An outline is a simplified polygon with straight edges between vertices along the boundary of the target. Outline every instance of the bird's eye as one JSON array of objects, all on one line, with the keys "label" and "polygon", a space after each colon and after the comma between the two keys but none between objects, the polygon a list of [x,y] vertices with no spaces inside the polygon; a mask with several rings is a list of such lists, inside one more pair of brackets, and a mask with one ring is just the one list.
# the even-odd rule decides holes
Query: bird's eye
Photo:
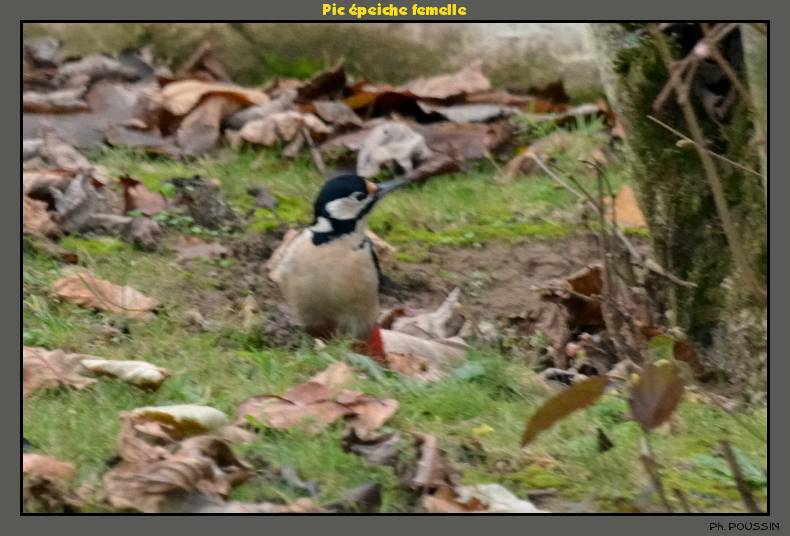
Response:
[{"label": "bird's eye", "polygon": [[358,191],[356,191],[352,193],[351,197],[356,200],[358,201],[362,200],[365,196],[365,193]]}]

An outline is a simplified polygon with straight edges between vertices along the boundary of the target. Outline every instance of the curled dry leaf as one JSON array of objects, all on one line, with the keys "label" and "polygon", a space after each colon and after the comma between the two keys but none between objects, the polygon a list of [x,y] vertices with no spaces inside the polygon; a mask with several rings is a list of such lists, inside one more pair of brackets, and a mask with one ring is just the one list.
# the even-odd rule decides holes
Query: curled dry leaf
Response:
[{"label": "curled dry leaf", "polygon": [[187,404],[181,405],[143,407],[132,410],[129,414],[139,421],[145,421],[162,423],[170,427],[172,433],[179,438],[198,434],[214,432],[229,424],[229,418],[221,411],[209,406]]},{"label": "curled dry leaf", "polygon": [[138,387],[149,389],[156,389],[171,375],[168,370],[156,366],[144,361],[128,360],[109,360],[95,358],[97,359],[83,359],[81,365],[93,373],[99,375],[106,375],[114,377]]},{"label": "curled dry leaf", "polygon": [[438,442],[435,436],[429,434],[417,433],[416,437],[419,450],[419,457],[416,469],[412,477],[407,480],[408,485],[414,488],[425,490],[430,489],[434,489],[446,486],[452,486],[453,477],[450,466],[445,454],[438,446]]},{"label": "curled dry leaf", "polygon": [[27,196],[23,196],[23,202],[22,211],[23,219],[22,224],[23,230],[23,234],[41,237],[41,236],[54,237],[60,235],[60,228],[52,219],[46,202],[36,200],[32,199]]},{"label": "curled dry leaf", "polygon": [[650,364],[644,368],[637,381],[632,387],[629,402],[632,417],[646,430],[655,428],[668,420],[672,416],[682,397],[684,389],[684,384],[679,372],[677,364],[673,361],[661,361]]},{"label": "curled dry leaf", "polygon": [[162,458],[135,462],[123,461],[106,473],[103,478],[108,500],[113,507],[138,510],[149,513],[160,512],[165,505],[176,504],[186,496],[196,493],[204,494],[218,501],[228,495],[232,486],[241,483],[252,475],[251,467],[236,456],[226,442],[215,437],[200,436],[187,439],[180,443],[173,452],[162,450]]},{"label": "curled dry leaf", "polygon": [[540,433],[575,411],[590,406],[602,396],[608,383],[608,376],[596,376],[589,379],[581,381],[564,390],[548,400],[533,414],[523,435],[521,443],[523,447],[530,442]]},{"label": "curled dry leaf", "polygon": [[467,486],[460,486],[452,490],[448,488],[441,488],[436,494],[424,496],[422,502],[423,508],[429,513],[547,513],[547,511],[539,509],[529,501],[521,499],[499,484],[478,484]]},{"label": "curled dry leaf", "polygon": [[330,133],[331,129],[313,114],[294,111],[286,111],[271,114],[261,119],[256,119],[246,123],[239,132],[241,139],[249,143],[271,146],[278,142],[290,142],[307,131],[313,137],[322,136]]},{"label": "curled dry leaf", "polygon": [[239,101],[225,94],[215,94],[207,97],[186,116],[181,123],[176,133],[176,137],[178,144],[186,155],[194,155],[206,152],[215,148],[220,138],[220,129],[222,120],[238,110],[242,105]]},{"label": "curled dry leaf", "polygon": [[380,262],[385,263],[389,261],[394,255],[397,249],[372,231],[368,229],[365,233],[372,243],[378,259]]},{"label": "curled dry leaf", "polygon": [[24,398],[36,391],[63,385],[80,389],[88,386],[97,380],[80,375],[82,359],[90,356],[66,353],[61,350],[54,350],[50,351],[43,348],[33,347],[23,347],[22,370],[23,394]]},{"label": "curled dry leaf", "polygon": [[357,172],[360,176],[369,177],[376,175],[383,167],[393,162],[397,164],[404,173],[409,173],[417,166],[431,159],[433,153],[426,143],[425,138],[403,122],[389,121],[373,128],[365,138],[360,147],[357,159]]},{"label": "curled dry leaf", "polygon": [[396,432],[373,435],[358,435],[355,429],[351,428],[343,438],[342,444],[344,452],[351,452],[361,456],[369,463],[373,465],[391,466],[395,466],[399,458],[399,454],[401,446],[401,436]]},{"label": "curled dry leaf", "polygon": [[149,216],[159,213],[167,209],[168,205],[167,201],[162,194],[150,191],[143,183],[129,176],[119,177],[119,181],[123,187],[124,199],[124,212],[128,213],[135,210],[139,211]]},{"label": "curled dry leaf", "polygon": [[82,171],[92,169],[93,167],[87,158],[71,145],[62,140],[62,139],[52,132],[46,132],[43,137],[44,142],[39,152],[40,155],[51,167],[71,171]]},{"label": "curled dry leaf", "polygon": [[385,356],[385,362],[390,369],[403,374],[417,378],[430,381],[437,380],[444,376],[444,372],[448,366],[462,359],[466,352],[466,345],[459,338],[432,340],[428,340],[404,333],[385,329],[381,329],[381,335]]},{"label": "curled dry leaf", "polygon": [[269,259],[266,263],[266,267],[268,271],[268,275],[271,280],[278,283],[280,282],[281,275],[280,267],[289,247],[299,235],[299,231],[290,228],[285,234],[280,244],[274,251]]},{"label": "curled dry leaf", "polygon": [[228,254],[228,249],[224,246],[218,243],[208,243],[197,237],[188,237],[180,239],[175,246],[177,254],[176,260],[183,261],[201,258],[208,258],[223,257]]},{"label": "curled dry leaf", "polygon": [[491,89],[491,84],[482,72],[482,62],[476,61],[459,71],[449,74],[444,74],[428,78],[420,78],[406,84],[402,89],[420,98],[431,99],[447,99],[473,93],[485,92]]},{"label": "curled dry leaf", "polygon": [[85,86],[77,88],[70,88],[44,93],[33,91],[25,91],[23,94],[23,112],[40,113],[69,113],[83,111],[89,109],[87,102],[84,101],[82,97],[86,90]]},{"label": "curled dry leaf", "polygon": [[[645,228],[647,225],[645,218],[638,204],[633,188],[628,185],[622,187],[615,197],[613,205],[609,202],[610,210],[609,218],[614,220],[623,227],[630,228]],[[608,197],[605,201],[611,201]]]},{"label": "curled dry leaf", "polygon": [[289,504],[278,504],[265,502],[261,503],[222,502],[213,504],[204,505],[188,511],[189,513],[204,514],[213,514],[215,513],[226,514],[238,513],[243,514],[271,514],[294,513],[316,513],[325,512],[322,508],[315,504],[312,500],[305,498],[301,498]]},{"label": "curled dry leaf", "polygon": [[79,271],[73,274],[56,280],[53,284],[53,292],[57,297],[82,307],[117,313],[122,313],[133,318],[148,318],[152,316],[151,312],[158,306],[159,302],[128,286],[121,286],[97,277],[89,271]]},{"label": "curled dry leaf", "polygon": [[72,463],[64,462],[44,455],[33,453],[24,453],[22,456],[22,471],[25,476],[38,477],[55,482],[65,482],[71,480],[75,474],[75,468]]},{"label": "curled dry leaf", "polygon": [[170,113],[176,116],[184,116],[194,109],[207,95],[221,95],[229,97],[244,105],[260,105],[269,101],[269,97],[261,91],[223,83],[212,83],[195,80],[186,80],[171,83],[165,86],[161,91],[159,98],[161,105]]},{"label": "curled dry leaf", "polygon": [[304,384],[297,385],[281,396],[269,395],[261,395],[250,398],[241,403],[237,411],[236,425],[245,425],[250,417],[274,428],[287,428],[302,426],[306,432],[317,433],[328,425],[346,416],[350,425],[361,434],[374,430],[382,426],[397,410],[398,404],[396,400],[380,400],[360,392],[346,390],[340,388],[354,378],[346,365],[336,363]]},{"label": "curled dry leaf", "polygon": [[457,335],[463,324],[463,318],[458,314],[460,295],[460,288],[455,288],[435,311],[411,314],[405,314],[394,319],[391,323],[392,330],[410,334],[421,338],[432,339],[445,339]]}]

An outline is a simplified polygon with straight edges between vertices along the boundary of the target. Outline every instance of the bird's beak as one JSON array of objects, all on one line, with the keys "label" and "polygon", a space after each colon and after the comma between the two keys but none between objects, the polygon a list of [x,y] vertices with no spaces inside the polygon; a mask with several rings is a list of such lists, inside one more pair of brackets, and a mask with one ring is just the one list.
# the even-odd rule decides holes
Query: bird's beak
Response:
[{"label": "bird's beak", "polygon": [[396,178],[375,185],[377,188],[376,195],[380,198],[405,185],[411,181],[401,178]]}]

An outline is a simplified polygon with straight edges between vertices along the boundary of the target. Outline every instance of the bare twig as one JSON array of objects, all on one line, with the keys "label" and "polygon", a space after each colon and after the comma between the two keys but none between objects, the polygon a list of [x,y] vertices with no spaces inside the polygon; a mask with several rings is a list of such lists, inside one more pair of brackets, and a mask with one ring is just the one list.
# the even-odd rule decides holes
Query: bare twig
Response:
[{"label": "bare twig", "polygon": [[[714,162],[709,154],[704,149],[704,136],[695,112],[690,102],[678,102],[686,122],[690,130],[692,139],[696,142],[695,147],[703,166],[714,200],[725,235],[736,265],[745,283],[753,293],[765,298],[768,294],[760,285],[755,273],[749,263],[736,232],[735,227],[726,199],[722,183]],[[650,25],[650,29],[655,39],[659,53],[667,68],[670,69],[673,61],[665,35],[654,25]],[[681,90],[676,83],[675,87],[676,95],[680,95]]]},{"label": "bare twig", "polygon": [[320,154],[309,132],[306,127],[302,127],[302,135],[307,143],[312,160],[318,171],[327,179],[330,179],[327,175],[327,169]]},{"label": "bare twig", "polygon": [[[741,170],[762,178],[762,175],[757,171],[741,164],[704,147],[702,149],[711,155]],[[691,144],[697,146],[696,142],[681,132],[655,117],[651,115],[647,115],[647,118],[682,139]]]},{"label": "bare twig", "polygon": [[[571,187],[563,180],[548,168],[541,158],[531,152],[529,155],[544,172],[553,180],[559,184],[567,190],[572,193],[579,198],[583,198],[582,194],[577,191]],[[591,199],[589,200],[595,205],[594,201]]]},{"label": "bare twig", "polygon": [[751,513],[762,513],[757,504],[748,486],[745,481],[741,468],[728,441],[722,440],[720,443],[721,450],[725,458],[729,465],[735,479],[737,487],[746,508]]},{"label": "bare twig", "polygon": [[734,421],[738,424],[753,436],[762,442],[767,443],[766,437],[758,431],[758,429],[731,409],[726,407],[715,395],[710,394],[706,397],[723,411],[732,417]]},{"label": "bare twig", "polygon": [[658,470],[658,465],[655,459],[649,437],[649,431],[644,431],[642,446],[644,451],[640,455],[640,459],[651,480],[652,486],[658,494],[666,510],[670,513],[674,511],[665,492],[662,479]]},{"label": "bare twig", "polygon": [[676,498],[680,503],[682,507],[684,512],[689,513],[693,512],[685,495],[681,489],[677,488],[673,488],[673,493]]}]

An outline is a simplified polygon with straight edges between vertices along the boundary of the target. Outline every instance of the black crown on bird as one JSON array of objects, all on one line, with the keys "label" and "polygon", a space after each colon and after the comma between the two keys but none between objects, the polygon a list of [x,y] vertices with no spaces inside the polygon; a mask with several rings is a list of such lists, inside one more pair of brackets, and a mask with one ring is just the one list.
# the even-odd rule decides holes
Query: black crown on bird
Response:
[{"label": "black crown on bird", "polygon": [[344,174],[331,179],[326,182],[319,193],[314,203],[314,219],[310,228],[313,233],[312,241],[315,246],[327,243],[335,239],[348,234],[364,231],[365,220],[378,201],[387,194],[406,183],[405,179],[395,179],[379,184],[374,183],[358,175],[352,174]]}]

